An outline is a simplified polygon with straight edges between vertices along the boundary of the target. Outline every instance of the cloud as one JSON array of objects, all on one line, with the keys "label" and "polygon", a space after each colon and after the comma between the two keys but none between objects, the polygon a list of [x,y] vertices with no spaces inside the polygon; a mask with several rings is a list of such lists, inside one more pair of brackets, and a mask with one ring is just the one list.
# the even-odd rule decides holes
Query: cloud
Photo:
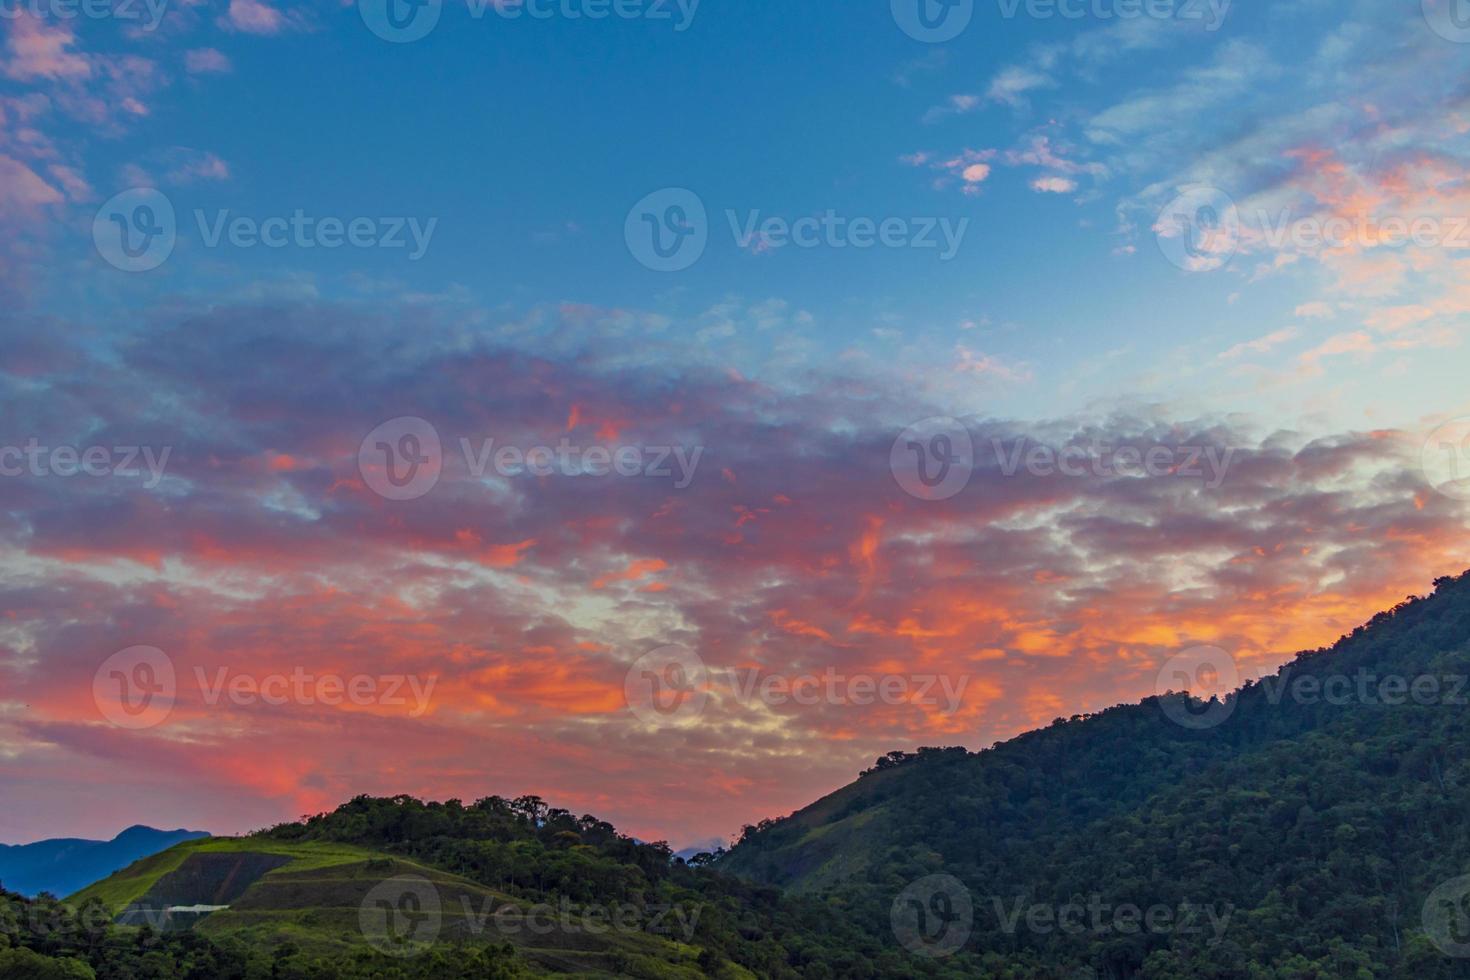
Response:
[{"label": "cloud", "polygon": [[1023,108],[1027,103],[1024,97],[1030,91],[1053,86],[1054,82],[1043,73],[1022,66],[1012,66],[1004,69],[993,78],[987,89],[986,96],[990,101],[1007,105],[1013,108]]},{"label": "cloud", "polygon": [[268,36],[278,34],[292,27],[294,22],[279,10],[263,0],[229,0],[228,10],[223,22],[225,26],[244,33]]},{"label": "cloud", "polygon": [[233,71],[233,66],[229,58],[217,49],[211,48],[201,48],[187,51],[185,55],[185,62],[186,70],[192,74],[227,73]]},{"label": "cloud", "polygon": [[1296,328],[1287,327],[1256,339],[1240,343],[1219,354],[1221,360],[1236,359],[1248,353],[1266,353],[1298,336]]},{"label": "cloud", "polygon": [[71,50],[77,42],[69,24],[62,22],[51,24],[31,14],[23,14],[11,20],[7,48],[7,57],[3,64],[3,71],[7,78],[18,81],[29,81],[39,79],[62,80],[78,80],[92,77],[93,67],[85,56]]},{"label": "cloud", "polygon": [[169,168],[168,178],[171,182],[184,184],[204,180],[219,181],[228,180],[231,175],[230,168],[226,162],[213,153],[185,148],[176,148],[160,156],[166,161]]},{"label": "cloud", "polygon": [[1052,176],[1039,178],[1032,181],[1031,186],[1034,191],[1045,193],[1067,194],[1077,191],[1077,182],[1069,178]]},{"label": "cloud", "polygon": [[[946,414],[946,406],[917,401],[911,382],[826,373],[798,384],[753,381],[714,367],[652,372],[601,341],[552,356],[464,332],[421,311],[282,304],[177,310],[152,328],[112,339],[5,316],[0,396],[13,430],[44,444],[171,447],[165,479],[29,477],[1,480],[0,688],[26,711],[0,714],[0,740],[36,748],[2,775],[7,798],[53,802],[147,777],[159,802],[192,796],[221,830],[238,830],[329,804],[353,792],[531,792],[604,814],[644,836],[708,836],[809,801],[814,786],[838,785],[886,750],[943,742],[978,746],[1049,721],[1057,701],[1078,712],[1151,693],[1158,665],[1181,646],[1213,642],[1258,665],[1319,645],[1461,562],[1470,538],[1461,504],[1431,492],[1415,468],[1421,437],[1411,433],[1254,434],[1247,419],[1171,418],[1161,411],[1029,420],[966,419],[975,464],[965,491],[942,503],[909,496],[891,470],[895,439],[915,419]],[[223,669],[255,676],[296,670],[436,677],[431,709],[416,719],[395,706],[209,704],[191,678]],[[738,697],[738,671],[817,676],[829,668],[847,675],[930,674],[968,683],[955,713],[919,704],[763,704]],[[683,490],[669,476],[477,475],[471,464],[486,439],[496,446],[701,447],[701,463]],[[166,649],[186,682],[174,715],[157,729],[125,737],[102,722],[91,700],[92,675],[109,654],[139,642]],[[666,643],[685,643],[720,673],[708,712],[689,730],[652,732],[622,704],[623,678],[635,658]],[[421,500],[389,502],[368,489],[357,460],[365,436],[384,421],[408,414],[432,420],[445,450],[439,484]],[[1159,447],[1195,447],[1220,470],[1143,472],[1088,463],[1074,477],[1008,461],[1074,446],[1093,462]],[[1025,380],[1030,368],[961,346],[952,373],[969,385]],[[36,801],[11,825],[52,831]],[[752,315],[786,316],[785,304],[765,302]],[[567,308],[578,325],[607,315]]]}]

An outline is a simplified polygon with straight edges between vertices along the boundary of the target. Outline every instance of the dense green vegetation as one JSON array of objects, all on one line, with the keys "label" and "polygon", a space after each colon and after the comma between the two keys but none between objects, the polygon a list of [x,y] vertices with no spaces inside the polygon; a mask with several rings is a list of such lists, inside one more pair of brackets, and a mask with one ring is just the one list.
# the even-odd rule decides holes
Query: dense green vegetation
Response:
[{"label": "dense green vegetation", "polygon": [[[1229,716],[1213,727],[1191,729],[1170,719],[1177,695],[1056,723],[983,753],[937,749],[889,757],[853,784],[791,817],[750,827],[719,867],[842,904],[873,929],[886,928],[892,902],[908,883],[937,872],[955,876],[968,891],[975,911],[968,950],[982,957],[988,975],[1012,977],[1286,978],[1470,977],[1470,960],[1447,957],[1425,935],[1422,909],[1436,886],[1470,872],[1470,581],[1469,576],[1438,581],[1436,594],[1381,614],[1330,649],[1304,654],[1274,677],[1245,685],[1225,706]],[[1031,927],[1014,913],[1037,905],[1054,910],[1070,903],[1181,909],[1186,903],[1230,916],[1218,940],[1206,916],[1201,931],[1115,929],[1103,914],[1103,928]],[[1459,927],[1470,924],[1463,905],[1455,910]]]},{"label": "dense green vegetation", "polygon": [[[1382,614],[1331,648],[1303,655],[1272,678],[1248,684],[1217,710],[1229,714],[1212,727],[1180,725],[1176,713],[1208,709],[1178,694],[1062,721],[982,753],[939,748],[887,755],[851,785],[788,818],[748,827],[734,850],[683,862],[663,843],[636,842],[595,817],[574,815],[534,797],[426,803],[408,797],[355,799],[332,811],[244,838],[190,842],[142,861],[62,903],[0,893],[0,977],[227,978],[283,980],[581,976],[671,978],[997,978],[1023,980],[1102,978],[1292,980],[1468,977],[1470,960],[1446,955],[1444,940],[1470,942],[1470,883],[1440,908],[1450,928],[1425,927],[1430,892],[1470,870],[1470,578],[1437,581],[1437,593]],[[266,854],[271,865],[223,910],[184,933],[112,925],[118,911],[211,885],[208,872],[233,875],[232,855],[256,861]],[[359,919],[380,885],[409,878],[432,888],[438,908],[433,934],[370,942]],[[952,946],[899,941],[890,918],[896,906],[919,917],[917,936],[953,938]],[[1398,695],[1433,677],[1431,696]]]}]

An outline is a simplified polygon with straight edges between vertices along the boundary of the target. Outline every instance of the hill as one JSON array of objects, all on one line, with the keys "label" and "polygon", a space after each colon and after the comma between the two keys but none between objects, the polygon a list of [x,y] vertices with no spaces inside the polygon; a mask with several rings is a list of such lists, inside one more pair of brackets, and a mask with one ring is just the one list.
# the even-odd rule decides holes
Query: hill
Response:
[{"label": "hill", "polygon": [[[1470,905],[1470,809],[1470,579],[1469,575],[1436,582],[1436,593],[1380,614],[1329,649],[1301,654],[1273,676],[1248,683],[1225,701],[1203,704],[1178,693],[1067,720],[979,753],[949,748],[893,755],[851,784],[787,818],[749,827],[718,868],[839,904],[875,929],[887,926],[904,891],[918,881],[921,900],[937,899],[967,934],[963,947],[999,975],[1022,977],[1470,977],[1459,943]],[[1115,915],[1133,909],[1171,909],[1174,928],[1138,928]],[[1178,928],[1186,906],[1200,929]]]},{"label": "hill", "polygon": [[191,841],[142,861],[72,896],[66,906],[0,895],[0,938],[6,923],[61,922],[13,935],[12,946],[55,959],[76,958],[104,977],[135,977],[139,950],[162,965],[147,976],[315,980],[330,977],[640,977],[673,980],[872,976],[902,976],[907,954],[861,932],[833,909],[711,871],[705,854],[689,862],[676,858],[665,843],[640,843],[601,821],[550,807],[536,797],[426,803],[407,797],[357,798],[331,812],[245,837]]},{"label": "hill", "polygon": [[164,831],[142,826],[133,826],[108,841],[73,839],[52,839],[21,845],[0,845],[0,883],[13,892],[32,897],[46,891],[56,896],[66,895],[124,868],[133,862],[184,841],[207,836],[202,832],[183,830]]}]

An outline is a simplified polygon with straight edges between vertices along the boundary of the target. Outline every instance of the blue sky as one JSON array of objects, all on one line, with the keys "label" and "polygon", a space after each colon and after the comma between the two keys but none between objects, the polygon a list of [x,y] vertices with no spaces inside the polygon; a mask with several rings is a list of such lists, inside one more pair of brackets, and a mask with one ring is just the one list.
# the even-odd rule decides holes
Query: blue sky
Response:
[{"label": "blue sky", "polygon": [[[108,104],[68,113],[58,98],[42,130],[88,187],[76,211],[139,183],[158,183],[182,215],[178,254],[156,276],[102,279],[94,292],[78,293],[74,276],[41,272],[36,290],[58,306],[150,302],[170,290],[301,290],[339,299],[394,294],[466,304],[494,318],[572,302],[646,317],[752,374],[776,365],[809,366],[845,354],[927,373],[977,362],[975,410],[1066,411],[1115,392],[1119,370],[1164,398],[1204,388],[1227,397],[1253,381],[1247,365],[1213,363],[1235,344],[1293,329],[1298,351],[1356,326],[1352,313],[1319,330],[1300,327],[1295,311],[1332,282],[1317,258],[1263,277],[1260,254],[1238,255],[1227,269],[1188,275],[1162,259],[1149,224],[1173,190],[1212,181],[1242,203],[1292,179],[1289,153],[1309,144],[1341,147],[1353,167],[1382,169],[1385,138],[1367,139],[1373,105],[1395,125],[1434,129],[1464,104],[1455,87],[1466,49],[1435,35],[1416,6],[1359,4],[1352,19],[1336,4],[1177,6],[1172,18],[1129,17],[1126,2],[1053,7],[979,2],[965,31],[947,44],[924,43],[903,32],[888,5],[724,4],[708,1],[664,19],[570,19],[554,4],[544,20],[448,5],[434,31],[416,43],[390,45],[371,33],[354,7],[176,4],[153,32],[120,31],[115,20],[38,20],[39,29],[75,33],[56,49],[98,62],[85,73],[9,71],[14,92],[86,83]],[[194,209],[218,213],[248,216],[414,217],[437,221],[424,258],[391,249],[202,249]],[[742,250],[730,226],[769,216],[790,221],[831,211],[842,217],[967,222],[956,256],[915,248]],[[665,186],[693,189],[708,207],[711,245],[692,269],[653,273],[631,261],[620,232],[632,202]],[[1344,384],[1370,384],[1393,354],[1336,364]],[[936,164],[970,152],[990,170],[973,188]],[[1393,422],[1451,407],[1414,401],[1422,386],[1410,386]],[[90,268],[86,237],[71,236],[56,258]],[[1404,353],[1394,370],[1435,369],[1445,356]],[[1313,411],[1300,389],[1280,405]],[[1166,378],[1183,370],[1196,377],[1177,391]],[[131,75],[115,65],[126,58],[150,63]],[[1048,377],[1028,394],[1014,379]]]}]

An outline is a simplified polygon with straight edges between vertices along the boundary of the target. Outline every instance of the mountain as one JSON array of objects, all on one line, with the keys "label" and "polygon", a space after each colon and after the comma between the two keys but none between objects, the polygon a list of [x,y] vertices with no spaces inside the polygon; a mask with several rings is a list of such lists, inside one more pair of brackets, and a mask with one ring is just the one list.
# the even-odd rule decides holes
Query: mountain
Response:
[{"label": "mountain", "polygon": [[56,895],[68,895],[125,867],[139,859],[157,853],[182,841],[208,836],[202,832],[183,830],[162,831],[140,825],[128,828],[110,841],[75,839],[50,839],[23,845],[0,845],[0,884],[15,893],[31,896],[46,892]]},{"label": "mountain", "polygon": [[0,976],[211,978],[418,978],[611,977],[815,980],[913,978],[1027,980],[1390,980],[1470,977],[1470,575],[1437,581],[1435,593],[1380,614],[1329,649],[1310,652],[1220,701],[1200,702],[1181,692],[1062,721],[982,752],[944,747],[889,755],[851,784],[789,817],[748,827],[733,850],[684,862],[661,843],[640,843],[592,816],[576,816],[533,797],[440,802],[359,797],[330,812],[247,837],[186,842],[138,862],[60,903],[0,893]]},{"label": "mountain", "polygon": [[[1330,648],[1302,654],[1270,676],[1247,684],[1227,699],[1204,704],[1177,693],[1058,722],[988,750],[936,749],[890,756],[855,782],[788,817],[751,826],[716,868],[842,906],[871,928],[887,928],[906,887],[922,881],[919,899],[954,909],[982,968],[1022,977],[1291,977],[1470,976],[1470,808],[1470,579],[1469,575],[1436,581],[1436,593],[1380,614]],[[1187,905],[1201,929],[1139,929],[1110,920],[1109,911],[1166,908],[1180,921]]]}]

